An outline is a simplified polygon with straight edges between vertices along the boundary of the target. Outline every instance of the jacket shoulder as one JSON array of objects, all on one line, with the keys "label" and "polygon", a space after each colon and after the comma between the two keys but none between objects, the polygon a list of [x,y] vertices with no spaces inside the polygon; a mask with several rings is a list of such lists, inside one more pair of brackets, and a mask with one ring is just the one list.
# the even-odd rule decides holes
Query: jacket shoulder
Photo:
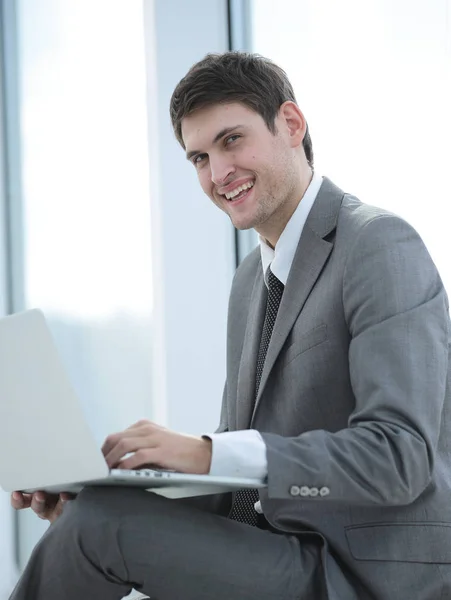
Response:
[{"label": "jacket shoulder", "polygon": [[356,233],[367,226],[370,222],[381,219],[388,218],[398,220],[401,222],[407,223],[403,218],[396,214],[385,209],[379,207],[364,203],[354,196],[349,194],[345,194],[342,205],[339,218],[339,224],[348,226]]},{"label": "jacket shoulder", "polygon": [[232,285],[232,292],[235,286],[241,286],[247,283],[253,283],[258,269],[261,268],[261,258],[260,247],[258,246],[246,256],[237,268]]}]

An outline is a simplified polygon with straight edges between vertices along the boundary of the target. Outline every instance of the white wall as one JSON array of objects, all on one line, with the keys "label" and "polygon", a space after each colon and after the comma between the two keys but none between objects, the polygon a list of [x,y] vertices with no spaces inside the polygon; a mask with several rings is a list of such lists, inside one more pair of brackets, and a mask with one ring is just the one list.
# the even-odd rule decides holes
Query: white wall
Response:
[{"label": "white wall", "polygon": [[[0,491],[0,600],[6,600],[16,578],[16,573],[14,549],[13,512],[10,506],[9,496]],[[5,135],[3,128],[3,123],[0,119],[0,316],[6,315],[9,307],[7,252],[8,245],[6,224],[7,216],[6,212],[5,165],[6,158],[4,145]],[[3,115],[4,103],[3,91],[0,84],[0,115]]]},{"label": "white wall", "polygon": [[[164,381],[160,384],[165,388],[167,425],[190,433],[216,428],[225,369],[225,330],[228,294],[234,269],[233,246],[233,230],[228,220],[202,193],[193,168],[186,159],[172,132],[169,119],[169,101],[174,87],[191,65],[209,52],[218,52],[227,50],[226,2],[219,0],[166,0],[155,2],[155,44],[152,48],[157,61],[147,67],[155,84],[149,87],[149,137],[151,148],[150,179],[157,179],[159,203],[152,205],[154,223],[158,223],[160,251],[153,253],[158,265],[153,268],[161,274],[155,284],[157,311],[162,316],[160,340],[165,347]],[[152,18],[147,10],[147,40],[152,40]],[[154,161],[158,153],[158,168]],[[158,236],[153,228],[154,239]]]},{"label": "white wall", "polygon": [[451,57],[450,0],[339,0],[279,0],[274,12],[272,0],[253,0],[253,49],[275,60],[286,70],[294,85],[297,99],[309,122],[318,171],[328,176],[347,191],[358,195],[363,201],[387,208],[404,216],[417,228],[427,244],[441,272],[449,292],[451,292],[451,271],[448,217],[451,213],[449,174],[451,162]]}]

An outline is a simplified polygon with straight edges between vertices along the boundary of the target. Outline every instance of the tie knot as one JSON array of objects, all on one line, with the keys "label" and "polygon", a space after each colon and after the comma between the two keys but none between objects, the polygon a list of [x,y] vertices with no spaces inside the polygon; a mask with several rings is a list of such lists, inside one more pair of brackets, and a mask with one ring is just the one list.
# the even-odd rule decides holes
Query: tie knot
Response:
[{"label": "tie knot", "polygon": [[271,290],[279,290],[283,291],[284,287],[283,283],[274,275],[270,267],[268,267],[267,275],[267,279],[268,287]]}]

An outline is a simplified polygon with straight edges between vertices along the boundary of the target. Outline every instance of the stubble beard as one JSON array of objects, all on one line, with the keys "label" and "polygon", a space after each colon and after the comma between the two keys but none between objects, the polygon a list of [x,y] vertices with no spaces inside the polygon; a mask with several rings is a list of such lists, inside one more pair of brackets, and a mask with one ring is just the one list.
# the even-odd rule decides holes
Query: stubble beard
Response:
[{"label": "stubble beard", "polygon": [[236,229],[241,230],[257,229],[267,221],[277,209],[276,204],[275,206],[276,198],[268,193],[263,197],[261,198],[256,207],[254,215],[250,215],[246,222],[234,222],[233,215],[229,213],[228,215]]},{"label": "stubble beard", "polygon": [[[289,204],[293,202],[293,196],[296,187],[295,180],[296,171],[291,164],[284,162],[285,158],[280,155],[278,163],[278,169],[276,166],[269,174],[269,181],[281,181],[286,182],[284,186],[277,186],[273,183],[264,193],[260,192],[260,198],[256,198],[256,205],[254,215],[251,215],[246,223],[234,223],[232,214],[228,215],[235,227],[240,230],[244,230],[255,229],[259,234],[262,229],[261,235],[266,238],[265,233],[274,229],[281,230],[285,227],[290,208]],[[264,185],[264,181],[257,176],[257,186]]]},{"label": "stubble beard", "polygon": [[[291,202],[295,187],[294,182],[287,185],[285,189],[279,191],[278,195],[275,190],[268,191],[261,199],[258,205],[257,211],[252,223],[248,228],[253,228],[261,231],[261,235],[264,237],[270,236],[274,230],[281,233],[285,227],[289,218],[292,213],[289,206]],[[292,181],[287,171],[286,176],[288,181]]]}]

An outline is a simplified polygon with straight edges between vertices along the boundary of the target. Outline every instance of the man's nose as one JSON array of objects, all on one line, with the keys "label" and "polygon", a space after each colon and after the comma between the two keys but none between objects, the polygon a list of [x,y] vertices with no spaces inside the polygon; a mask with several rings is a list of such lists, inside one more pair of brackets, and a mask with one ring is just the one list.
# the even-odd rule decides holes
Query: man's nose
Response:
[{"label": "man's nose", "polygon": [[223,158],[217,158],[215,159],[210,157],[210,161],[211,179],[213,183],[217,186],[225,185],[230,177],[235,171],[235,167],[231,161]]}]

